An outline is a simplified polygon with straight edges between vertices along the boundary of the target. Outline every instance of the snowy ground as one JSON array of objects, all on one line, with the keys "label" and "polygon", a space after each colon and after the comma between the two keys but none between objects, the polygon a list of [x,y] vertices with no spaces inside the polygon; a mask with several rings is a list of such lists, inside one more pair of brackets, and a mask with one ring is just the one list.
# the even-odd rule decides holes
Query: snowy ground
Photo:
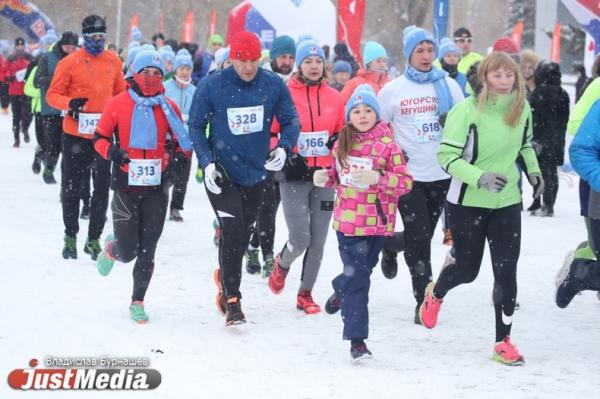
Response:
[{"label": "snowy ground", "polygon": [[[155,274],[145,302],[151,321],[146,325],[136,325],[128,319],[132,264],[117,264],[109,278],[99,276],[93,262],[81,251],[88,227],[84,220],[78,240],[79,260],[64,261],[61,257],[63,231],[58,186],[49,186],[31,172],[34,143],[13,150],[9,116],[0,115],[0,236],[2,252],[0,267],[0,378],[5,379],[11,369],[27,367],[28,359],[55,356],[149,356],[153,367],[162,373],[162,384],[154,391],[142,393],[120,392],[18,392],[0,383],[0,398],[97,398],[101,397],[172,398],[389,398],[506,398],[597,398],[600,387],[600,330],[597,319],[600,302],[589,292],[577,297],[567,310],[560,310],[553,304],[554,276],[568,250],[573,248],[585,237],[582,221],[578,215],[577,178],[561,182],[555,219],[542,219],[523,214],[523,241],[519,274],[519,300],[522,308],[515,315],[512,336],[526,360],[525,367],[511,368],[490,361],[495,330],[491,300],[492,274],[487,256],[477,282],[453,290],[446,298],[438,327],[431,331],[413,324],[414,302],[407,269],[403,263],[396,280],[386,280],[378,269],[374,270],[371,294],[371,335],[368,343],[375,356],[371,362],[357,365],[350,362],[348,342],[342,341],[340,315],[304,315],[295,310],[295,295],[299,280],[301,264],[293,264],[285,291],[279,296],[272,295],[263,279],[244,273],[242,285],[244,310],[249,323],[225,329],[223,317],[215,310],[212,272],[217,264],[217,252],[212,243],[212,213],[202,186],[191,180],[182,224],[167,222],[157,253]],[[334,233],[329,234],[322,271],[313,295],[322,304],[331,292],[330,281],[341,269]],[[436,277],[448,247],[442,246],[439,228],[433,243],[434,273]],[[280,216],[275,247],[280,248],[286,237],[285,222]],[[530,204],[531,188],[526,187],[526,206]],[[113,228],[109,220],[104,235]]]}]

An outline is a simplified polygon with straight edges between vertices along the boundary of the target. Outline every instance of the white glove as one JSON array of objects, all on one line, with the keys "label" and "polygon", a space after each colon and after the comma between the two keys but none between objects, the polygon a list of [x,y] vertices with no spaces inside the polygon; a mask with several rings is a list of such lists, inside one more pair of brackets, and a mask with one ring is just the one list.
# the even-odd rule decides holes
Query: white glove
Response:
[{"label": "white glove", "polygon": [[206,188],[212,193],[216,195],[220,195],[222,191],[221,187],[217,183],[216,179],[222,179],[222,174],[218,171],[216,169],[215,163],[210,163],[205,167],[204,172],[204,180]]},{"label": "white glove", "polygon": [[313,184],[318,187],[324,188],[326,185],[329,179],[328,173],[327,169],[319,169],[314,172],[313,177]]},{"label": "white glove", "polygon": [[285,163],[287,156],[286,152],[282,147],[277,147],[269,153],[269,159],[264,166],[266,170],[273,171],[280,171],[283,167]]},{"label": "white glove", "polygon": [[351,177],[354,184],[361,185],[372,185],[378,183],[381,176],[379,172],[375,170],[358,169],[351,172]]}]

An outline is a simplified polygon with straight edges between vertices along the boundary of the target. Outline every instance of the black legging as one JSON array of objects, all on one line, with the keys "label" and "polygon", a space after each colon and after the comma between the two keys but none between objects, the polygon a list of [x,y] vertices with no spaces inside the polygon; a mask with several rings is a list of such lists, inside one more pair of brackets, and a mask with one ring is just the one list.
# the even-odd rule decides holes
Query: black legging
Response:
[{"label": "black legging", "polygon": [[183,206],[187,189],[191,168],[191,159],[186,158],[186,162],[185,167],[182,174],[176,176],[172,191],[172,198],[171,200],[170,209],[184,210]]},{"label": "black legging", "polygon": [[[448,214],[453,236],[456,262],[443,268],[435,285],[434,294],[437,298],[443,298],[449,290],[461,284],[473,282],[478,275],[483,257],[486,239],[489,245],[494,277],[493,299],[494,303],[496,326],[496,342],[500,342],[510,334],[517,293],[517,283],[516,278],[517,264],[520,252],[521,234],[521,203],[498,209],[490,209],[448,204]],[[503,318],[507,320],[508,324],[504,323]]]},{"label": "black legging", "polygon": [[259,206],[257,220],[252,229],[252,234],[250,244],[255,248],[260,247],[264,258],[274,253],[274,239],[276,227],[276,217],[281,198],[279,188],[279,183],[274,180],[273,173],[269,173],[268,177],[265,183],[263,191],[263,198]]},{"label": "black legging", "polygon": [[241,298],[240,287],[242,272],[242,260],[248,246],[252,226],[256,220],[258,209],[263,193],[264,182],[248,187],[238,185],[224,178],[222,184],[222,191],[220,195],[215,195],[207,189],[207,195],[214,210],[222,230],[222,236],[219,243],[219,262],[222,282],[227,298],[236,297]]},{"label": "black legging", "polygon": [[8,84],[4,82],[0,82],[0,107],[3,109],[7,109],[10,104],[10,97],[8,94]]},{"label": "black legging", "polygon": [[36,140],[38,145],[35,150],[35,158],[45,162],[45,156],[44,158],[46,144],[43,130],[42,117],[40,113],[34,113],[34,123]]},{"label": "black legging", "polygon": [[419,305],[423,300],[425,287],[432,281],[431,254],[431,242],[437,222],[442,211],[449,185],[450,179],[430,182],[414,182],[412,192],[399,198],[399,209],[404,225],[404,235],[397,234],[386,239],[385,248],[402,248],[402,239],[405,245],[404,254],[405,260],[409,268],[411,276],[414,296]]},{"label": "black legging", "polygon": [[121,262],[128,263],[136,259],[135,265],[133,269],[133,286],[132,301],[143,301],[154,271],[154,259],[158,241],[162,233],[165,220],[168,198],[166,192],[160,188],[153,190],[137,192],[115,191],[111,207],[113,218],[113,226],[116,242],[110,248],[110,255]]},{"label": "black legging", "polygon": [[65,235],[74,236],[79,232],[79,201],[84,198],[82,187],[85,187],[85,179],[89,179],[90,167],[93,181],[93,190],[90,207],[90,217],[88,235],[89,239],[99,239],[104,227],[108,205],[110,182],[110,162],[104,159],[94,150],[92,140],[84,139],[68,134],[63,134],[62,138],[63,150],[61,189],[61,198],[65,228]]},{"label": "black legging", "polygon": [[20,96],[11,96],[11,105],[13,116],[13,133],[15,141],[19,141],[19,135],[21,131],[23,134],[27,133],[32,120],[31,105],[30,98],[24,95]]},{"label": "black legging", "polygon": [[553,208],[556,201],[558,189],[559,189],[558,166],[554,159],[542,156],[538,158],[539,164],[545,184],[545,188],[542,197],[544,205],[548,207]]},{"label": "black legging", "polygon": [[54,171],[61,151],[62,125],[63,118],[59,115],[42,115],[42,126],[45,145],[43,147],[45,152],[44,157],[46,163],[46,167],[52,171]]}]

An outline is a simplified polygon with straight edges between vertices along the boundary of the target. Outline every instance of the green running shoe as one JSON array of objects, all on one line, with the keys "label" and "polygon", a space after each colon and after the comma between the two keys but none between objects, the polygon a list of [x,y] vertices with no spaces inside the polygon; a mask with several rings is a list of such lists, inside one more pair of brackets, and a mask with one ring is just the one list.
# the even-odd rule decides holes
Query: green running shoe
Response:
[{"label": "green running shoe", "polygon": [[116,241],[114,235],[110,234],[105,240],[104,250],[101,251],[97,258],[96,263],[98,271],[102,276],[107,276],[112,269],[115,262],[115,259],[108,253],[108,249],[110,245]]},{"label": "green running shoe", "polygon": [[261,265],[259,261],[259,249],[252,249],[248,248],[246,252],[246,269],[249,274],[259,274],[261,270]]},{"label": "green running shoe", "polygon": [[143,301],[133,301],[129,308],[130,315],[132,320],[139,324],[143,324],[149,321],[149,316],[145,313]]},{"label": "green running shoe", "polygon": [[269,278],[274,268],[274,259],[272,254],[271,254],[264,256],[264,263],[262,271],[262,278],[264,279]]},{"label": "green running shoe", "polygon": [[97,260],[98,256],[102,250],[98,239],[90,239],[88,238],[84,246],[84,252],[90,255],[92,259],[93,260]]},{"label": "green running shoe", "polygon": [[63,258],[66,259],[77,259],[76,238],[75,236],[65,236],[64,239],[64,245],[62,253]]}]

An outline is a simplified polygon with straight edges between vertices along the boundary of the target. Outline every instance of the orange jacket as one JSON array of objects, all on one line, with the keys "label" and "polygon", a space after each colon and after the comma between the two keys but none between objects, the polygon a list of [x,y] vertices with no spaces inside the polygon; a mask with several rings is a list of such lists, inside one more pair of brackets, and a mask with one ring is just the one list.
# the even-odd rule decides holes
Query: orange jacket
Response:
[{"label": "orange jacket", "polygon": [[369,84],[373,89],[376,95],[384,85],[390,81],[388,77],[387,73],[381,73],[369,70],[365,70],[361,68],[357,73],[356,77],[348,81],[344,87],[341,93],[342,100],[345,105],[350,98],[357,87],[362,84]]},{"label": "orange jacket", "polygon": [[[126,89],[126,83],[124,78],[120,59],[114,54],[108,51],[104,51],[96,57],[92,56],[82,48],[62,59],[57,66],[50,86],[46,95],[46,99],[49,105],[59,110],[69,110],[69,102],[74,98],[88,98],[83,108],[83,113],[102,113],[107,102],[115,96]],[[65,133],[92,140],[94,135],[83,135],[78,132],[78,121],[69,115],[65,115],[63,122],[63,129]]]}]

